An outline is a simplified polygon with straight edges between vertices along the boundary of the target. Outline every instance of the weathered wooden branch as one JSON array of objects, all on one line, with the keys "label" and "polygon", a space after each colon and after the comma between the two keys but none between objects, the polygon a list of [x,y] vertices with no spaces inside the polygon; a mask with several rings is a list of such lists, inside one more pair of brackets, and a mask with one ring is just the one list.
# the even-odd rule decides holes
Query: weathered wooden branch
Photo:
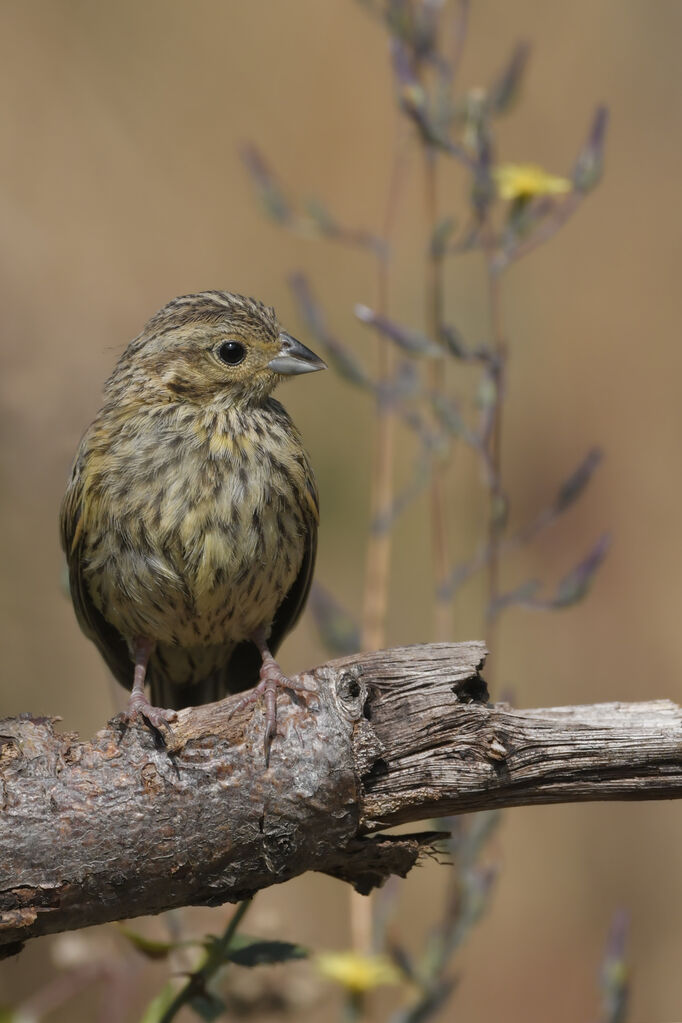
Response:
[{"label": "weathered wooden branch", "polygon": [[375,834],[393,825],[477,809],[577,800],[673,798],[682,795],[682,710],[671,703],[612,704],[524,711],[491,704],[480,672],[486,652],[479,642],[401,648],[337,660],[300,676],[310,695],[278,697],[278,730],[267,769],[264,762],[262,707],[256,705],[229,719],[232,701],[181,711],[166,747],[145,727],[124,728],[115,722],[86,742],[71,734],[55,733],[52,720],[26,717],[0,721],[0,951],[9,954],[32,936],[194,904],[210,905],[239,900],[259,889],[313,869],[341,877],[366,893],[392,873],[405,874],[423,851],[433,847],[434,833],[394,836]]}]

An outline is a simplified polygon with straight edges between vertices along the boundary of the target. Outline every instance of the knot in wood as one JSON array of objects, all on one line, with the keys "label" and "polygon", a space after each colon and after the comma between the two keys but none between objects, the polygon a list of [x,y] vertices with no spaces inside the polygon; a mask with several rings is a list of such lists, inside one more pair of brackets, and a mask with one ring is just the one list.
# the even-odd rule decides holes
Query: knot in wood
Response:
[{"label": "knot in wood", "polygon": [[497,735],[493,735],[490,740],[489,745],[489,755],[491,759],[498,761],[504,761],[508,755],[508,751],[506,747],[498,737]]},{"label": "knot in wood", "polygon": [[367,685],[362,681],[362,672],[358,666],[343,668],[333,680],[333,689],[337,706],[343,717],[350,722],[356,722],[362,717],[365,703],[368,693]]}]

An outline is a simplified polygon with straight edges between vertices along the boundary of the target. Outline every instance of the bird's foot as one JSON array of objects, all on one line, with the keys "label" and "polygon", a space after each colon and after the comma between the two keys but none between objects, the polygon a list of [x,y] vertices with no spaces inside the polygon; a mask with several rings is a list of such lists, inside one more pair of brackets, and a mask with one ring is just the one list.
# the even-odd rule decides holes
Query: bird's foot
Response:
[{"label": "bird's foot", "polygon": [[300,681],[287,677],[269,652],[264,655],[259,677],[260,680],[256,687],[238,701],[229,712],[229,718],[242,710],[258,701],[262,696],[264,700],[265,718],[264,748],[266,764],[268,767],[271,745],[276,734],[277,724],[277,713],[276,706],[278,689],[285,689],[303,696],[310,696],[310,690]]},{"label": "bird's foot", "polygon": [[132,691],[126,709],[117,719],[124,725],[128,726],[142,720],[158,733],[166,745],[171,734],[170,723],[177,719],[177,713],[173,710],[169,710],[152,706],[146,695],[144,687],[148,662],[155,646],[154,641],[148,637],[138,636],[133,640],[134,671]]},{"label": "bird's foot", "polygon": [[120,719],[127,726],[142,720],[165,737],[169,730],[169,725],[177,719],[177,711],[156,707],[150,703],[145,693],[134,689],[129,699],[126,710],[121,714]]}]

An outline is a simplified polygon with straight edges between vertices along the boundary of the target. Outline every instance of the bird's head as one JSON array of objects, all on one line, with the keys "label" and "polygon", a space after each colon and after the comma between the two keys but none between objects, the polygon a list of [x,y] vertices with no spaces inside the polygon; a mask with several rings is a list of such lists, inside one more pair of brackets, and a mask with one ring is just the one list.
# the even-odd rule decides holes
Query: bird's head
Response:
[{"label": "bird's head", "polygon": [[326,364],[309,349],[281,329],[272,309],[252,299],[222,291],[210,291],[175,298],[153,316],[141,333],[126,349],[110,381],[111,389],[119,393],[127,386],[138,392],[145,386],[166,393],[168,397],[200,403],[222,400],[240,403],[261,402],[283,378],[324,368]]}]

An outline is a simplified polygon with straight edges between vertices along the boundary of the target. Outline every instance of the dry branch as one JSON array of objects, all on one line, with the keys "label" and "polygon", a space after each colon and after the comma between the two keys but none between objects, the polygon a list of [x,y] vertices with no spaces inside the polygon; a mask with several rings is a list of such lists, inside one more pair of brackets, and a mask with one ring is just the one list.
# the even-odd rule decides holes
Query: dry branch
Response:
[{"label": "dry branch", "polygon": [[682,710],[666,701],[522,711],[490,703],[480,672],[486,652],[479,642],[408,647],[344,658],[300,675],[311,695],[278,697],[278,732],[267,769],[264,762],[262,709],[258,705],[228,719],[233,700],[181,712],[166,747],[146,728],[123,728],[114,722],[88,742],[54,731],[52,720],[26,717],[0,721],[0,953],[12,954],[27,937],[194,904],[210,905],[239,900],[261,888],[313,869],[345,879],[366,893],[392,873],[404,875],[438,835],[383,836],[372,833],[397,824],[476,809],[577,800],[673,798],[682,795]]}]

